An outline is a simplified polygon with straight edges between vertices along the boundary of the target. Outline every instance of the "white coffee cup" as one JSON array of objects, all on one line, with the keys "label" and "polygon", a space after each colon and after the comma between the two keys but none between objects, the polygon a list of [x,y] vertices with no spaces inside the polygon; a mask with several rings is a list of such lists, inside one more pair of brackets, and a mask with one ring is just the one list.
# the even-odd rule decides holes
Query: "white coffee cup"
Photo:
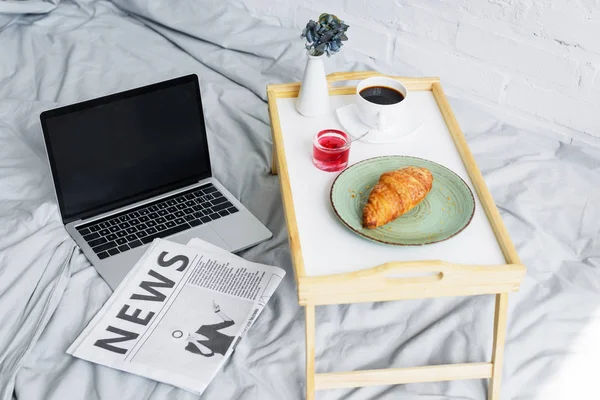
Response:
[{"label": "white coffee cup", "polygon": [[[367,125],[380,131],[386,131],[401,122],[408,114],[407,90],[405,86],[397,80],[386,77],[371,77],[360,82],[357,86],[355,98],[356,98],[356,105],[359,118]],[[399,92],[404,96],[404,100],[391,104],[377,104],[367,100],[361,96],[360,91],[370,87],[385,87],[393,89]]]}]

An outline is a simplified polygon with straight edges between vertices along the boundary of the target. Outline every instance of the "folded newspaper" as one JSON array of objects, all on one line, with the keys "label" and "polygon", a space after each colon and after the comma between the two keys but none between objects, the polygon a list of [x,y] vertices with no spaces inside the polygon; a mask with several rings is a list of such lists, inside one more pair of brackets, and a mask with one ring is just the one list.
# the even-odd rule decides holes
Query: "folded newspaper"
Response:
[{"label": "folded newspaper", "polygon": [[263,309],[285,275],[285,271],[276,267],[250,262],[199,239],[192,239],[187,246],[160,239],[156,239],[94,318],[66,352],[76,357],[173,385],[200,395],[230,355],[241,338],[249,329]]}]

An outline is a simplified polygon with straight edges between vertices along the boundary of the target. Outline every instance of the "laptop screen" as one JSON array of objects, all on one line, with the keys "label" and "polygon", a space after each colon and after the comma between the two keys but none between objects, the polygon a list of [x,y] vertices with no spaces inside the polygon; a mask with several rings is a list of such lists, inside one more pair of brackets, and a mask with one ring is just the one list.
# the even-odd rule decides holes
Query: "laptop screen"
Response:
[{"label": "laptop screen", "polygon": [[192,75],[42,113],[41,117],[44,134],[62,217],[65,223],[109,210],[170,190],[185,186],[211,175],[211,169],[197,75]]}]

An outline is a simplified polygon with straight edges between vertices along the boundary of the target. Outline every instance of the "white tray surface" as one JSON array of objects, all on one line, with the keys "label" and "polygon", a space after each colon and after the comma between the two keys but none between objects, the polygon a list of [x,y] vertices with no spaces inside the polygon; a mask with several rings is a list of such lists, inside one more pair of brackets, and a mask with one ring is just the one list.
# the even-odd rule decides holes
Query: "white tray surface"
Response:
[{"label": "white tray surface", "polygon": [[386,262],[439,259],[455,263],[493,265],[506,264],[505,259],[453,141],[432,93],[428,91],[411,92],[407,99],[415,116],[423,120],[424,124],[418,131],[392,144],[374,144],[353,142],[350,152],[349,165],[368,158],[385,155],[407,155],[428,159],[448,167],[465,180],[473,192],[476,202],[475,214],[469,226],[459,234],[445,241],[425,246],[393,246],[372,242],[353,233],[338,220],[331,207],[329,197],[331,185],[338,174],[318,170],[312,163],[312,138],[318,131],[329,128],[342,129],[334,110],[355,100],[353,95],[331,96],[331,109],[327,115],[313,118],[302,117],[295,109],[296,98],[280,98],[277,102],[299,237],[306,275],[315,276],[351,272],[376,266]]}]

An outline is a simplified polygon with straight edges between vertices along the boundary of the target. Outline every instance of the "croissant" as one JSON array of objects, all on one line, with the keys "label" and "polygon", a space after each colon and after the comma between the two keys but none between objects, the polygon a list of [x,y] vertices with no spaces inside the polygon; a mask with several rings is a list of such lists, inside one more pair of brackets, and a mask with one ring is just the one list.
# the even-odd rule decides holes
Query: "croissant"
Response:
[{"label": "croissant", "polygon": [[408,167],[397,170],[383,173],[369,195],[368,201],[363,210],[363,227],[370,229],[377,228],[390,222],[412,209],[427,196],[432,187],[433,181],[433,176],[427,168]]}]

